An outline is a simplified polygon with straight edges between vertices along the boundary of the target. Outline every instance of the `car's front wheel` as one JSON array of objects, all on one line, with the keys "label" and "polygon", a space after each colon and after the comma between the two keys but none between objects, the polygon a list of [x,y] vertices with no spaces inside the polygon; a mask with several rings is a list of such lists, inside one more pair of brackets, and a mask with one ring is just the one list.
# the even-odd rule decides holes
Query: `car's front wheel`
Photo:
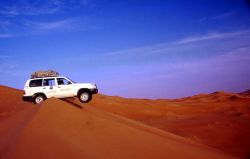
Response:
[{"label": "car's front wheel", "polygon": [[90,101],[92,98],[92,94],[90,92],[86,91],[79,93],[79,99],[82,103],[86,103]]},{"label": "car's front wheel", "polygon": [[36,104],[41,104],[45,99],[43,95],[37,94],[39,95],[37,95],[33,98],[33,102]]}]

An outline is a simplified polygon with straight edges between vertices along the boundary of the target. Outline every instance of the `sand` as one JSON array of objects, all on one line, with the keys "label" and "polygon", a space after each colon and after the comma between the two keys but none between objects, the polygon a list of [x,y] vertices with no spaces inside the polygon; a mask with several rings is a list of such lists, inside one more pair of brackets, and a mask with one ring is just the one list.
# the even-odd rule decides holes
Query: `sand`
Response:
[{"label": "sand", "polygon": [[7,158],[10,153],[11,149],[13,148],[16,143],[16,142],[19,137],[21,132],[26,125],[31,120],[38,110],[38,107],[33,104],[21,101],[23,93],[19,90],[18,90],[11,88],[0,86],[0,158],[2,159]]},{"label": "sand", "polygon": [[[218,99],[214,99],[214,95],[200,95],[202,96],[175,100],[161,100],[129,99],[99,95],[94,96],[92,101],[87,104],[83,104],[74,98],[65,101],[53,98],[47,100],[39,106],[26,102],[21,101],[22,92],[11,88],[4,87],[0,87],[1,97],[0,114],[0,158],[12,159],[16,158],[21,159],[38,158],[36,159],[65,158],[73,158],[99,159],[97,158],[122,159],[141,158],[145,159],[188,158],[197,159],[216,158],[220,159],[229,158],[234,158],[232,155],[244,158],[247,154],[248,142],[248,127],[244,124],[248,120],[249,110],[249,98],[240,96],[239,99],[231,96],[214,94],[222,98]],[[240,148],[247,147],[238,154],[226,151],[220,147],[217,149],[208,144],[204,139],[216,141],[210,141],[219,145],[223,145],[220,140],[224,141],[224,137],[230,139],[227,144],[236,143]],[[237,123],[239,128],[238,135],[225,135],[223,132],[231,131]],[[206,136],[204,131],[219,135],[216,139],[211,135]],[[218,120],[220,124],[207,125]],[[205,127],[211,129],[202,129],[201,125],[205,125]],[[230,127],[226,130],[222,131],[220,128]],[[240,125],[238,118],[243,118]],[[227,126],[228,122],[234,126]],[[242,142],[244,138],[247,142]],[[16,133],[7,133],[12,131]],[[236,140],[240,140],[237,144]],[[220,114],[216,113],[224,112]]]},{"label": "sand", "polygon": [[209,94],[202,94],[181,99],[171,100],[157,100],[135,99],[127,99],[116,97],[112,97],[100,95],[96,96],[94,101],[88,104],[87,105],[111,112],[149,125],[184,137],[195,141],[221,150],[235,156],[248,159],[250,156],[250,99],[247,93],[244,93],[244,96],[238,94],[221,92],[217,92]]}]

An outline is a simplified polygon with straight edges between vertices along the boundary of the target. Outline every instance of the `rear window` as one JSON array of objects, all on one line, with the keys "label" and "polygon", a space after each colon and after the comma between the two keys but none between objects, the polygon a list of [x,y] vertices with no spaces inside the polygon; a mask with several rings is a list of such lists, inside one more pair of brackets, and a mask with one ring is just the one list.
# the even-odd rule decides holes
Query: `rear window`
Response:
[{"label": "rear window", "polygon": [[38,79],[36,80],[31,80],[29,84],[29,87],[37,87],[42,86],[42,79]]}]

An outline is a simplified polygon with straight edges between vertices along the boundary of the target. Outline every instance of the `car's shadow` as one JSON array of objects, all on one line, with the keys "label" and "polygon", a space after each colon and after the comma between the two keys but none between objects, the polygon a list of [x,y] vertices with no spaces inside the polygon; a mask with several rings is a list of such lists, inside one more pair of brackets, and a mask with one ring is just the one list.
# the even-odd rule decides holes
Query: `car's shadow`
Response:
[{"label": "car's shadow", "polygon": [[60,100],[67,102],[73,105],[74,106],[78,107],[78,108],[82,109],[82,106],[81,106],[66,98],[61,98]]}]

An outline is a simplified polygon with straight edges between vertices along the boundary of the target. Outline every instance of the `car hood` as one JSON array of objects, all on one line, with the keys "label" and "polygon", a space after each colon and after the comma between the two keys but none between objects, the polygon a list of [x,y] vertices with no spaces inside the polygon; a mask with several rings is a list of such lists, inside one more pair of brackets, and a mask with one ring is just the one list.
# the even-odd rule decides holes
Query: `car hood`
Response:
[{"label": "car hood", "polygon": [[89,88],[97,88],[96,84],[92,83],[74,83],[74,85],[78,87]]}]

